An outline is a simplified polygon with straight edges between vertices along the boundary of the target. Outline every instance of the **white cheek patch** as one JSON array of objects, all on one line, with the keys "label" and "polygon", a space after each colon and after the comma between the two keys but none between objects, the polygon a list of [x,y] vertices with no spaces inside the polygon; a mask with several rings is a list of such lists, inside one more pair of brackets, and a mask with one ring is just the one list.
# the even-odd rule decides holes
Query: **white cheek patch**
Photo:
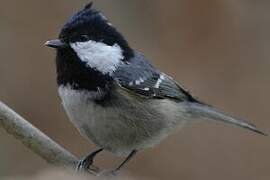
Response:
[{"label": "white cheek patch", "polygon": [[91,41],[83,42],[69,43],[72,48],[76,53],[80,59],[81,61],[86,62],[86,64],[92,68],[94,68],[103,73],[104,74],[108,74],[106,73],[112,74],[116,69],[118,65],[123,61],[120,60],[124,59],[123,55],[122,50],[118,44],[115,44],[112,46],[107,45],[101,42],[98,42],[90,40]]}]

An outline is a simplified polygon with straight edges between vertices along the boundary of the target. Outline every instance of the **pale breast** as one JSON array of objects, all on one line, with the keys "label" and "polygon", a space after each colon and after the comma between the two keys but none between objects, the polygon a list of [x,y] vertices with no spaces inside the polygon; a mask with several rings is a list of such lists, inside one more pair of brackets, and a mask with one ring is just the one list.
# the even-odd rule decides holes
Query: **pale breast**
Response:
[{"label": "pale breast", "polygon": [[97,103],[92,99],[95,99],[102,95],[101,92],[97,93],[75,90],[74,90],[67,86],[61,86],[59,89],[59,94],[62,100],[62,103],[71,121],[78,129],[83,136],[97,145],[114,153],[120,155],[125,155],[135,149],[142,149],[153,146],[168,135],[180,121],[175,119],[178,118],[168,114],[174,114],[177,109],[173,106],[162,100],[147,100],[125,95],[115,91],[111,101],[102,105]]}]

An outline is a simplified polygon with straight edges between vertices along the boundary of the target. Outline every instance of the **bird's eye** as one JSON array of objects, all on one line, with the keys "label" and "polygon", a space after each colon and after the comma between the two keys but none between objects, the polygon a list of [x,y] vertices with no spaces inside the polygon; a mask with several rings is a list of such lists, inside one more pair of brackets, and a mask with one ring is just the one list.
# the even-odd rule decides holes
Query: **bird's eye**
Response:
[{"label": "bird's eye", "polygon": [[91,38],[87,35],[81,35],[80,37],[80,41],[89,41],[90,39]]}]

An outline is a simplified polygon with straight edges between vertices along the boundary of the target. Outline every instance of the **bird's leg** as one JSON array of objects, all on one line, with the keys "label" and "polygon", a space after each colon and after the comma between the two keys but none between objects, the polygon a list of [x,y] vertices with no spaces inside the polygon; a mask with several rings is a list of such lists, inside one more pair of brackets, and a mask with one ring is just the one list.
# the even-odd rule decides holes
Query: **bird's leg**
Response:
[{"label": "bird's leg", "polygon": [[76,169],[75,170],[77,174],[80,170],[86,170],[93,164],[93,160],[96,155],[103,150],[102,148],[97,150],[93,152],[92,152],[80,160],[79,161],[76,166]]},{"label": "bird's leg", "polygon": [[137,150],[133,150],[128,156],[116,169],[111,172],[115,175],[130,161],[136,154],[137,152]]}]

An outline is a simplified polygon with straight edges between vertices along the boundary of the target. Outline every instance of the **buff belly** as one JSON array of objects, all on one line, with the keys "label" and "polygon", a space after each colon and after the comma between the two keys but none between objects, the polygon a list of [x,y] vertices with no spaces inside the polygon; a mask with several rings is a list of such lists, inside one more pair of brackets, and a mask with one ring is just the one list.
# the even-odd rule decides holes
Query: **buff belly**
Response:
[{"label": "buff belly", "polygon": [[180,104],[169,100],[162,100],[158,99],[154,100],[145,99],[141,97],[133,96],[121,91],[113,91],[111,100],[105,104],[96,103],[95,99],[101,94],[79,90],[74,90],[67,86],[61,86],[59,89],[59,94],[62,100],[62,103],[67,114],[71,121],[85,138],[98,146],[118,155],[127,155],[133,150],[141,150],[153,146],[158,143],[174,130],[176,127],[183,126],[189,119],[185,110],[181,106]]}]

